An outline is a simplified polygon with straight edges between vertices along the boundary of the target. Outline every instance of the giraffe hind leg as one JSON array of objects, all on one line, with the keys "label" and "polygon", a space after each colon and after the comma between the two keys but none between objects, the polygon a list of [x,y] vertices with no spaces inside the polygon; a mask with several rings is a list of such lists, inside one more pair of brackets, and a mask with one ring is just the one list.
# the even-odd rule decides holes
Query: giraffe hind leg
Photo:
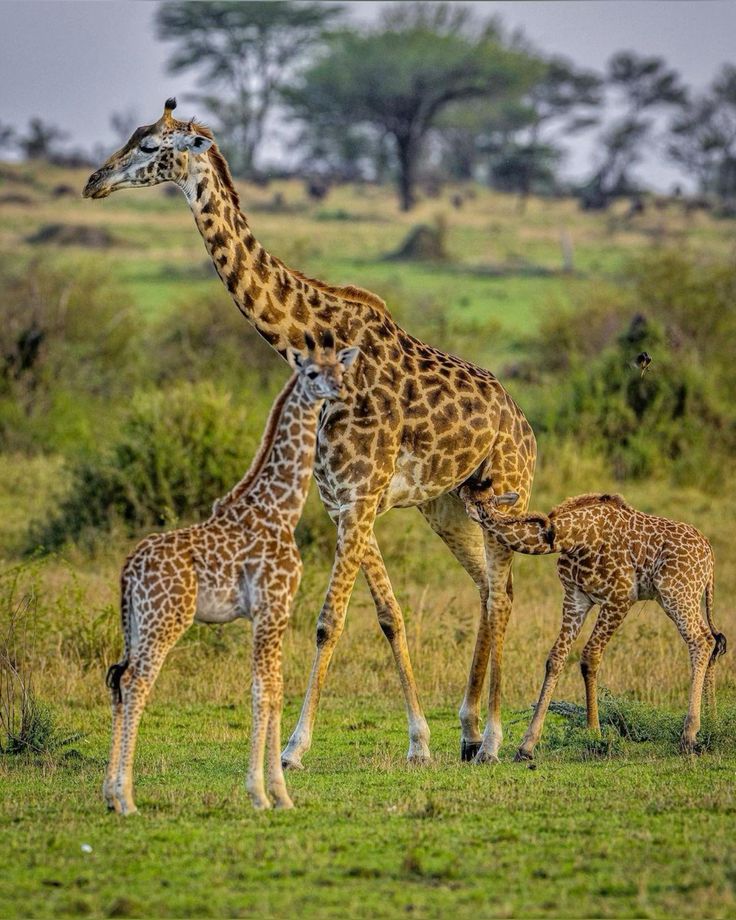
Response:
[{"label": "giraffe hind leg", "polygon": [[459,714],[461,725],[460,756],[462,761],[469,762],[475,758],[481,748],[482,738],[480,730],[480,698],[487,668],[490,645],[490,627],[487,604],[488,600],[488,579],[483,535],[480,527],[468,518],[462,504],[457,497],[451,494],[447,494],[421,505],[419,509],[436,534],[440,537],[472,579],[480,595],[480,614],[472,661],[465,693]]},{"label": "giraffe hind leg", "polygon": [[109,760],[103,785],[103,799],[109,810],[115,810],[116,806],[115,791],[115,779],[117,775],[122,737],[123,721],[123,709],[120,682],[128,666],[127,661],[122,664],[114,665],[109,669],[106,681],[107,685],[110,690],[112,717],[112,736]]}]

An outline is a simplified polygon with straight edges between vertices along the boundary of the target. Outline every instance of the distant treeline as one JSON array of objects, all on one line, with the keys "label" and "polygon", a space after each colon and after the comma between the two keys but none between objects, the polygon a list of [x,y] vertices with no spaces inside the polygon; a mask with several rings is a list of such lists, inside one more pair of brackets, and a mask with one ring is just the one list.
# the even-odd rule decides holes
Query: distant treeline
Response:
[{"label": "distant treeline", "polygon": [[[314,196],[324,195],[333,181],[394,181],[404,210],[412,207],[419,185],[431,189],[444,181],[475,179],[517,194],[578,194],[584,208],[604,208],[616,197],[641,193],[634,171],[646,151],[656,150],[680,168],[684,180],[712,205],[733,213],[736,200],[736,66],[725,62],[706,91],[696,95],[664,59],[623,51],[614,54],[602,73],[580,68],[567,59],[543,53],[518,32],[508,33],[497,18],[483,21],[471,5],[441,2],[401,2],[383,8],[376,23],[360,27],[348,21],[344,6],[318,2],[170,2],[160,4],[155,18],[159,39],[172,47],[167,63],[171,73],[194,71],[202,90],[188,98],[207,115],[236,174],[257,179],[271,174],[263,151],[278,146],[290,159],[289,169],[309,178]],[[91,157],[82,151],[62,152],[63,131],[34,117],[25,132],[0,124],[0,150],[14,148],[27,158],[45,158],[77,166]],[[561,181],[564,141],[586,132],[595,133],[588,178],[574,188]],[[123,142],[137,125],[136,113],[116,112],[110,123]]]}]

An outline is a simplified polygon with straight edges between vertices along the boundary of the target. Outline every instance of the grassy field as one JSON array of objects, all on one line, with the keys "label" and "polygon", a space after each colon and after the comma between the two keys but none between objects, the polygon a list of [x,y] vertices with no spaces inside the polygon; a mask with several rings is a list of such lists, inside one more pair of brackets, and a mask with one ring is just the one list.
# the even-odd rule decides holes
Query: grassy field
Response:
[{"label": "grassy field", "polygon": [[[365,585],[359,581],[329,677],[307,770],[287,777],[297,808],[289,814],[252,814],[243,787],[247,743],[250,636],[247,624],[191,630],[166,662],[142,726],[137,767],[139,816],[127,821],[105,814],[99,794],[109,732],[103,671],[118,656],[117,579],[122,561],[139,536],[115,521],[93,539],[66,543],[56,555],[28,560],[29,523],[49,520],[68,491],[75,462],[114,442],[135,390],[152,391],[203,377],[228,389],[247,422],[241,451],[244,469],[285,370],[243,322],[243,350],[199,366],[196,338],[179,355],[151,345],[201,308],[232,320],[238,349],[239,319],[211,268],[184,201],[158,189],[118,194],[100,203],[77,198],[85,175],[45,167],[3,166],[0,178],[0,247],[20,266],[56,265],[105,278],[137,337],[129,362],[106,388],[73,378],[74,360],[19,415],[16,439],[3,402],[0,419],[0,640],[14,611],[26,604],[30,634],[27,656],[38,698],[50,705],[60,734],[83,736],[41,756],[0,754],[0,828],[6,852],[0,867],[0,912],[4,916],[378,916],[550,916],[727,917],[736,915],[734,816],[736,678],[730,653],[719,665],[720,717],[705,725],[702,756],[688,760],[677,755],[675,738],[688,695],[686,650],[660,608],[637,604],[606,654],[600,680],[641,729],[639,742],[610,726],[599,743],[558,717],[551,717],[535,770],[511,762],[558,626],[560,595],[552,558],[516,560],[514,609],[506,647],[504,686],[506,741],[501,765],[488,769],[459,764],[457,719],[478,616],[474,587],[414,511],[394,511],[378,522],[377,533],[406,620],[412,659],[432,732],[433,764],[424,770],[405,767],[406,730],[397,678]],[[288,264],[329,281],[362,284],[385,297],[392,312],[412,332],[494,369],[523,406],[539,406],[551,382],[517,375],[513,368],[532,354],[530,339],[555,314],[582,312],[601,290],[624,290],[630,255],[665,248],[727,256],[736,242],[736,226],[671,203],[627,220],[625,202],[606,215],[582,214],[573,202],[531,200],[524,214],[513,197],[464,188],[462,208],[452,207],[452,187],[403,216],[386,189],[338,187],[321,203],[308,202],[299,183],[278,181],[267,188],[243,187],[243,201],[256,235]],[[606,460],[572,438],[543,437],[533,503],[542,510],[576,492],[617,490],[640,508],[691,521],[712,540],[717,556],[716,623],[736,641],[733,474],[726,463],[720,483],[677,482],[665,467],[643,480],[620,482]],[[314,626],[331,564],[333,532],[313,493],[300,534],[306,571],[285,643],[286,735],[295,722],[313,651]],[[416,222],[445,221],[449,259],[431,266],[385,260]],[[96,228],[110,235],[104,248],[30,243],[49,224]],[[583,688],[576,661],[592,622],[575,648],[555,696],[580,703]],[[573,243],[575,271],[562,272],[561,237]],[[137,366],[160,355],[161,377]]]},{"label": "grassy field", "polygon": [[[65,709],[66,724],[84,729],[88,738],[62,758],[2,764],[4,856],[0,885],[4,916],[192,916],[447,917],[534,916],[557,917],[729,917],[734,913],[734,757],[711,753],[686,761],[665,745],[627,743],[617,755],[586,759],[582,743],[562,744],[563,733],[540,756],[536,770],[507,762],[490,769],[458,764],[454,714],[448,709],[430,710],[436,760],[428,769],[410,769],[403,763],[404,729],[400,713],[370,698],[325,701],[316,749],[305,772],[287,777],[298,808],[288,814],[254,814],[248,806],[242,783],[247,724],[242,706],[205,704],[172,707],[158,701],[148,712],[139,755],[139,817],[125,820],[104,815],[96,794],[105,757],[107,720],[102,708]],[[514,737],[520,734],[519,714],[509,713]],[[287,723],[296,716],[296,706],[287,707]]]}]

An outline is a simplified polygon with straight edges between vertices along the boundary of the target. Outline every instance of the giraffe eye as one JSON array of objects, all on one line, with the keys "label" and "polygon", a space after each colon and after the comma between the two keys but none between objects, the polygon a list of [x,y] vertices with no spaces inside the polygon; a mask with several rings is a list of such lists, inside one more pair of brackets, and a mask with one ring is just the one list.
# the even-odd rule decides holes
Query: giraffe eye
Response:
[{"label": "giraffe eye", "polygon": [[151,146],[147,146],[143,141],[139,146],[140,150],[145,153],[152,153],[159,149],[157,145]]}]

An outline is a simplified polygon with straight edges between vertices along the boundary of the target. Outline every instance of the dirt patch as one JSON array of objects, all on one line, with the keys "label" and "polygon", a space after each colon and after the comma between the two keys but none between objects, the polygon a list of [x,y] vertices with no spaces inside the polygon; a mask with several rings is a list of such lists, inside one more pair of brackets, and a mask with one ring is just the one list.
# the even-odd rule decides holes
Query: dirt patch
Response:
[{"label": "dirt patch", "polygon": [[446,238],[447,234],[445,222],[438,220],[434,225],[420,224],[411,229],[404,241],[396,251],[386,256],[386,260],[407,261],[440,262],[447,261],[449,257],[446,248]]},{"label": "dirt patch", "polygon": [[32,205],[36,202],[29,196],[21,193],[7,193],[0,196],[0,205],[21,205],[25,206]]},{"label": "dirt patch", "polygon": [[105,227],[68,224],[54,224],[43,225],[37,232],[26,238],[26,241],[34,245],[43,244],[54,244],[62,246],[81,246],[89,248],[107,248],[116,244],[116,239]]}]

